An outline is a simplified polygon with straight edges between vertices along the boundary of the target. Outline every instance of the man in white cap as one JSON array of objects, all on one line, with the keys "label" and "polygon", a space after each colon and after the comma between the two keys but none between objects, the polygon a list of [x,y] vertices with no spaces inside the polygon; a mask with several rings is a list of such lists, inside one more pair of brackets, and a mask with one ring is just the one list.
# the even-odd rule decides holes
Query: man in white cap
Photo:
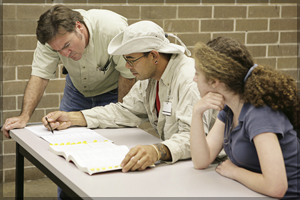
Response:
[{"label": "man in white cap", "polygon": [[[112,103],[104,107],[97,107],[79,112],[64,112],[60,111],[49,113],[47,116],[52,128],[59,129],[64,129],[72,125],[86,126],[89,128],[106,128],[130,126],[133,127],[138,126],[148,119],[163,142],[151,145],[139,145],[131,149],[124,159],[121,164],[123,172],[138,170],[142,170],[159,160],[169,163],[173,163],[181,159],[185,159],[190,158],[190,149],[189,136],[193,105],[199,100],[200,96],[196,84],[193,79],[195,73],[194,64],[194,59],[188,57],[184,55],[185,49],[190,56],[190,54],[185,45],[177,37],[172,34],[165,34],[162,28],[156,24],[150,21],[141,21],[131,25],[112,39],[108,48],[108,53],[112,55],[122,55],[127,62],[126,66],[139,81],[134,85],[130,91],[123,99],[123,103]],[[214,121],[215,117],[211,112],[207,112],[204,117],[205,130],[206,134]],[[183,46],[170,43],[166,36],[174,36]],[[49,128],[44,117],[42,120],[45,126]]]}]

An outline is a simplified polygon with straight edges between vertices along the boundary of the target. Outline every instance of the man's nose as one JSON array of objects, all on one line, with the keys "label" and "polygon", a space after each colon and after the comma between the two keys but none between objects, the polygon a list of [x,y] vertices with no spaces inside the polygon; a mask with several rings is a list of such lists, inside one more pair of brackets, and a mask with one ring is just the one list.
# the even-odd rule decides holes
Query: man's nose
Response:
[{"label": "man's nose", "polygon": [[132,69],[133,67],[127,62],[126,61],[125,67],[128,69]]},{"label": "man's nose", "polygon": [[62,56],[69,57],[69,56],[71,52],[72,51],[68,49],[64,49],[60,51],[60,53]]}]

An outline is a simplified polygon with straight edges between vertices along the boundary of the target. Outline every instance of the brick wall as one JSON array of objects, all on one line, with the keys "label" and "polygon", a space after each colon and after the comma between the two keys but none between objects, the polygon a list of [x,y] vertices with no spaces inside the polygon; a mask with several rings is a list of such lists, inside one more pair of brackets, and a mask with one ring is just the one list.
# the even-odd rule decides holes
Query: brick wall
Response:
[{"label": "brick wall", "polygon": [[[197,41],[206,42],[221,35],[234,37],[245,43],[252,53],[257,63],[269,65],[276,70],[281,70],[298,80],[299,86],[300,74],[297,65],[297,1],[261,0],[216,0],[212,1],[204,0],[149,0],[145,3],[141,0],[36,0],[28,1],[25,5],[23,0],[3,0],[3,86],[0,91],[3,96],[3,112],[0,119],[2,125],[6,118],[19,115],[21,109],[24,90],[31,72],[31,64],[36,43],[35,30],[38,17],[55,3],[65,3],[70,7],[88,9],[95,8],[112,10],[128,18],[129,24],[142,20],[151,20],[163,27],[165,31],[177,34],[191,51]],[[29,122],[39,122],[44,115],[51,111],[58,110],[63,91],[65,78],[61,73],[60,67],[56,75],[56,79],[50,81],[42,99]],[[0,143],[0,152],[3,163],[3,170],[0,176],[4,182],[13,181],[15,170],[15,142],[4,138]],[[45,176],[34,167],[29,161],[25,161],[25,179],[35,179]]]}]

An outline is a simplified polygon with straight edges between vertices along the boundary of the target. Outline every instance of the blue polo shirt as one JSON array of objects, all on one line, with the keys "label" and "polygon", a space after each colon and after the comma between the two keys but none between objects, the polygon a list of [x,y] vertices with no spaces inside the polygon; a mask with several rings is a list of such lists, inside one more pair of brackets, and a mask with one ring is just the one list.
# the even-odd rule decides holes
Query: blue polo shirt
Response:
[{"label": "blue polo shirt", "polygon": [[[234,129],[230,131],[233,118],[233,113],[227,105],[218,115],[218,118],[225,124],[224,139],[223,147],[230,160],[236,165],[254,172],[261,173],[261,170],[259,161],[255,146],[253,142],[253,138],[260,133],[269,132],[277,134],[283,155],[288,181],[288,189],[283,199],[300,198],[300,141],[297,137],[297,134],[289,120],[282,111],[274,111],[268,106],[255,107],[249,103],[245,103],[238,118],[239,124]],[[230,134],[228,135],[229,130]]]}]

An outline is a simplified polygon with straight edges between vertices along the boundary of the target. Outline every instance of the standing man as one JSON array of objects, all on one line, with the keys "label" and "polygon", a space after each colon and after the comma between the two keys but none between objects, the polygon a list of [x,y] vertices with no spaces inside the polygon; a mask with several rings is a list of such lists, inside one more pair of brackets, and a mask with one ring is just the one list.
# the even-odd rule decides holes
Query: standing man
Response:
[{"label": "standing man", "polygon": [[[141,21],[129,26],[112,40],[108,48],[108,52],[113,55],[123,55],[127,62],[126,66],[139,81],[134,85],[130,91],[124,98],[122,103],[111,104],[104,107],[101,106],[79,112],[64,112],[58,111],[50,113],[47,116],[53,129],[65,129],[72,125],[85,126],[89,128],[105,128],[110,127],[137,126],[148,119],[163,142],[151,145],[139,145],[131,149],[123,160],[121,164],[123,172],[138,170],[142,170],[159,160],[173,163],[181,159],[186,159],[191,157],[190,150],[189,135],[191,122],[193,106],[200,98],[196,83],[192,81],[195,74],[195,60],[184,55],[185,50],[190,53],[182,42],[177,37],[172,34],[167,35],[176,37],[183,46],[170,43],[161,27],[154,23],[149,21]],[[213,110],[208,110],[203,117],[206,134],[214,122],[216,116],[211,111]],[[44,116],[42,120],[44,125],[49,128]]]},{"label": "standing man", "polygon": [[3,126],[2,131],[6,137],[9,137],[9,130],[16,128],[24,128],[39,102],[50,79],[54,78],[59,60],[63,63],[68,73],[66,77],[66,83],[62,100],[60,106],[60,110],[67,111],[77,111],[91,108],[97,106],[103,106],[112,102],[121,102],[123,98],[128,92],[135,82],[135,78],[125,66],[125,60],[120,56],[110,56],[107,52],[108,46],[113,37],[122,31],[128,26],[127,19],[113,12],[106,10],[99,10],[93,9],[88,11],[82,10],[72,10],[62,5],[55,5],[43,14],[40,17],[36,31],[38,42],[37,47],[34,53],[31,76],[25,91],[21,115],[20,116],[7,119]]}]

